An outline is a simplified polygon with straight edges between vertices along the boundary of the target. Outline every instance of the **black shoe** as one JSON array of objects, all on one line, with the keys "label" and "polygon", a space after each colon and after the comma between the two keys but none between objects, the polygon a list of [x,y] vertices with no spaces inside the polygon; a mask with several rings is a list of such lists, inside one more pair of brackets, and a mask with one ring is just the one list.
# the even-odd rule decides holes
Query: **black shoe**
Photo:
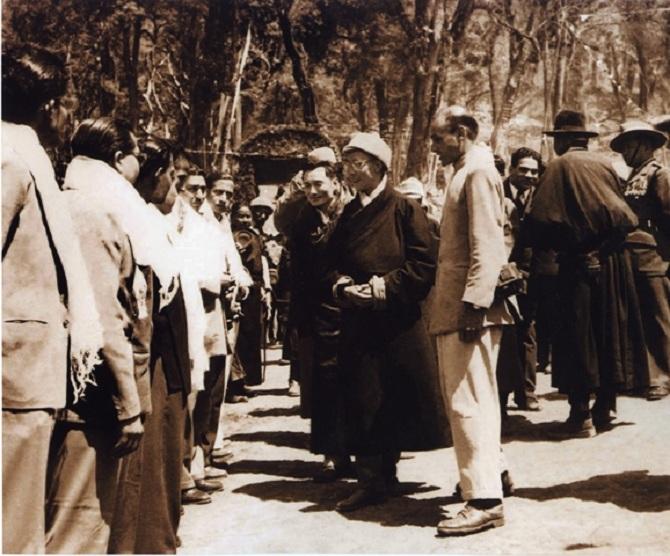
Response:
[{"label": "black shoe", "polygon": [[438,536],[453,536],[477,533],[493,527],[499,527],[504,525],[504,517],[502,503],[489,509],[479,509],[470,504],[466,504],[464,508],[454,518],[450,518],[440,521],[437,527]]},{"label": "black shoe", "polygon": [[365,507],[382,503],[386,501],[386,497],[385,493],[359,488],[352,495],[345,499],[338,502],[335,509],[339,512],[351,512]]},{"label": "black shoe", "polygon": [[[515,487],[508,470],[506,470],[501,473],[501,480],[502,492],[504,497],[509,497],[514,495]],[[462,500],[462,494],[460,486],[460,483],[457,483],[454,490],[452,496],[459,500]]]},{"label": "black shoe", "polygon": [[202,505],[211,503],[212,500],[209,494],[200,490],[197,488],[189,488],[181,491],[181,501],[182,505],[194,504],[197,505]]},{"label": "black shoe", "polygon": [[197,480],[195,481],[197,489],[207,493],[215,492],[223,490],[224,487],[222,482],[217,480],[211,479],[203,479],[201,480]]}]

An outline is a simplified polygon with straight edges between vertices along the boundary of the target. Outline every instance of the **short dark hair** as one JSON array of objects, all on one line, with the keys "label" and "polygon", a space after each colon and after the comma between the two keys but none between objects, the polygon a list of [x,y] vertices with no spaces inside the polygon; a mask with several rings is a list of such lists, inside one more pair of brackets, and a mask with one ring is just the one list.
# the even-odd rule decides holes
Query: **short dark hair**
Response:
[{"label": "short dark hair", "polygon": [[127,121],[117,118],[101,117],[101,118],[83,120],[76,129],[71,139],[71,147],[73,156],[85,156],[105,162],[110,165],[114,165],[114,157],[117,152],[128,154],[132,153],[136,144],[132,134],[131,126]]},{"label": "short dark hair", "polygon": [[218,171],[214,171],[205,176],[207,189],[211,189],[217,181],[230,181],[234,183],[234,179],[231,174]]},{"label": "short dark hair", "polygon": [[497,171],[502,175],[504,175],[505,171],[506,165],[504,158],[500,155],[498,154],[494,154],[494,164],[496,168]]},{"label": "short dark hair", "polygon": [[2,120],[14,123],[27,123],[35,117],[42,106],[53,100],[60,98],[64,93],[66,88],[65,65],[62,59],[53,52],[43,48],[27,45],[9,50],[2,54]]},{"label": "short dark hair", "polygon": [[520,161],[524,158],[532,158],[538,162],[538,167],[540,175],[543,171],[544,167],[542,159],[540,153],[532,149],[525,147],[521,147],[512,152],[510,162],[511,160],[511,167],[516,168]]},{"label": "short dark hair", "polygon": [[174,166],[177,176],[177,188],[181,190],[186,180],[190,176],[199,175],[204,177],[204,173],[199,166],[192,162],[188,157],[185,152],[182,151],[175,154],[174,159]]},{"label": "short dark hair", "polygon": [[341,179],[341,164],[327,161],[321,161],[323,162],[311,163],[306,163],[303,170],[303,174],[310,171],[314,170],[320,167],[324,168],[327,176],[331,179]]},{"label": "short dark hair", "polygon": [[141,155],[141,161],[138,182],[154,178],[168,169],[172,160],[175,149],[174,145],[168,140],[155,136],[150,135],[140,139],[139,144]]},{"label": "short dark hair", "polygon": [[447,133],[456,134],[461,126],[466,129],[466,135],[469,139],[474,141],[477,137],[479,132],[479,125],[474,117],[466,114],[460,115],[451,115],[446,118],[444,128]]},{"label": "short dark hair", "polygon": [[525,147],[521,147],[512,152],[511,157],[511,166],[516,167],[521,159],[526,158],[531,158],[535,159],[539,163],[543,162],[542,161],[540,153],[532,149]]}]

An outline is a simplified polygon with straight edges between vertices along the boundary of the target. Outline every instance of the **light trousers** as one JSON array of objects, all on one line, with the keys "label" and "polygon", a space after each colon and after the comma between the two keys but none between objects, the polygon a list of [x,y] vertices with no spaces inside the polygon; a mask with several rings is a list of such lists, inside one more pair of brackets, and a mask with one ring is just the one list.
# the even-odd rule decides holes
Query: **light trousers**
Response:
[{"label": "light trousers", "polygon": [[2,485],[3,489],[2,512],[2,553],[45,553],[45,490],[50,440],[55,421],[52,410],[35,410],[15,411],[2,409]]},{"label": "light trousers", "polygon": [[463,500],[482,499],[502,499],[501,478],[501,427],[499,398],[496,377],[496,366],[502,333],[501,327],[486,327],[477,341],[466,343],[460,340],[457,332],[436,336],[441,388],[450,424],[459,471],[459,482]]}]

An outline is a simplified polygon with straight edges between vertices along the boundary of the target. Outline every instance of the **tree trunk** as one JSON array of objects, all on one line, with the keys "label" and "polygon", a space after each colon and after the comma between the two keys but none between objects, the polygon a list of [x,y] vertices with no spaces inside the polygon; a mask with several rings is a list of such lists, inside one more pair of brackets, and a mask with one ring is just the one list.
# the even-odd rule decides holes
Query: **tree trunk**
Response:
[{"label": "tree trunk", "polygon": [[388,142],[390,130],[389,129],[389,119],[390,119],[388,103],[386,95],[386,83],[381,79],[376,79],[374,82],[374,88],[379,126],[379,135]]},{"label": "tree trunk", "polygon": [[278,20],[282,33],[283,43],[292,65],[292,73],[302,101],[303,109],[303,119],[306,124],[317,124],[318,120],[315,96],[311,85],[307,76],[302,58],[296,47],[292,34],[292,26],[289,18],[290,2],[288,6],[281,0],[277,0],[277,6]]},{"label": "tree trunk", "polygon": [[142,20],[142,16],[136,15],[131,23],[127,23],[123,29],[123,54],[124,68],[128,93],[128,119],[132,129],[136,128],[139,118],[139,86],[138,82],[139,70],[139,50]]},{"label": "tree trunk", "polygon": [[443,45],[442,35],[444,23],[444,0],[427,0],[416,3],[415,26],[418,33],[427,33],[426,39],[427,45],[418,60],[419,68],[414,79],[412,112],[413,116],[411,134],[404,177],[414,176],[422,180],[426,178],[428,165],[430,124],[436,108],[436,102],[438,67]]},{"label": "tree trunk", "polygon": [[637,39],[634,42],[634,46],[636,51],[639,68],[639,91],[638,104],[643,111],[648,111],[649,85],[649,68],[648,59],[644,47],[641,40]]}]

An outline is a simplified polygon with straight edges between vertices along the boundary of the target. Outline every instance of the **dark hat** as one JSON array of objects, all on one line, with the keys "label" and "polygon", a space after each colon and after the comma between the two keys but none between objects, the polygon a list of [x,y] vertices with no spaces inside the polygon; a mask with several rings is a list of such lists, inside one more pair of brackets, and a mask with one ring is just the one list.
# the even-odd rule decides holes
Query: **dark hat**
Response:
[{"label": "dark hat", "polygon": [[555,117],[553,130],[545,130],[544,133],[551,136],[564,135],[574,135],[586,137],[594,137],[599,136],[597,132],[586,130],[585,125],[585,117],[583,113],[571,110],[561,110]]},{"label": "dark hat", "polygon": [[654,121],[654,125],[657,130],[670,134],[670,114],[666,114],[655,119]]},{"label": "dark hat", "polygon": [[621,124],[621,131],[610,143],[610,148],[616,152],[621,153],[627,141],[642,137],[648,138],[652,143],[654,149],[659,148],[665,144],[667,140],[666,136],[661,131],[657,131],[652,125],[642,121],[636,120],[630,120]]}]

